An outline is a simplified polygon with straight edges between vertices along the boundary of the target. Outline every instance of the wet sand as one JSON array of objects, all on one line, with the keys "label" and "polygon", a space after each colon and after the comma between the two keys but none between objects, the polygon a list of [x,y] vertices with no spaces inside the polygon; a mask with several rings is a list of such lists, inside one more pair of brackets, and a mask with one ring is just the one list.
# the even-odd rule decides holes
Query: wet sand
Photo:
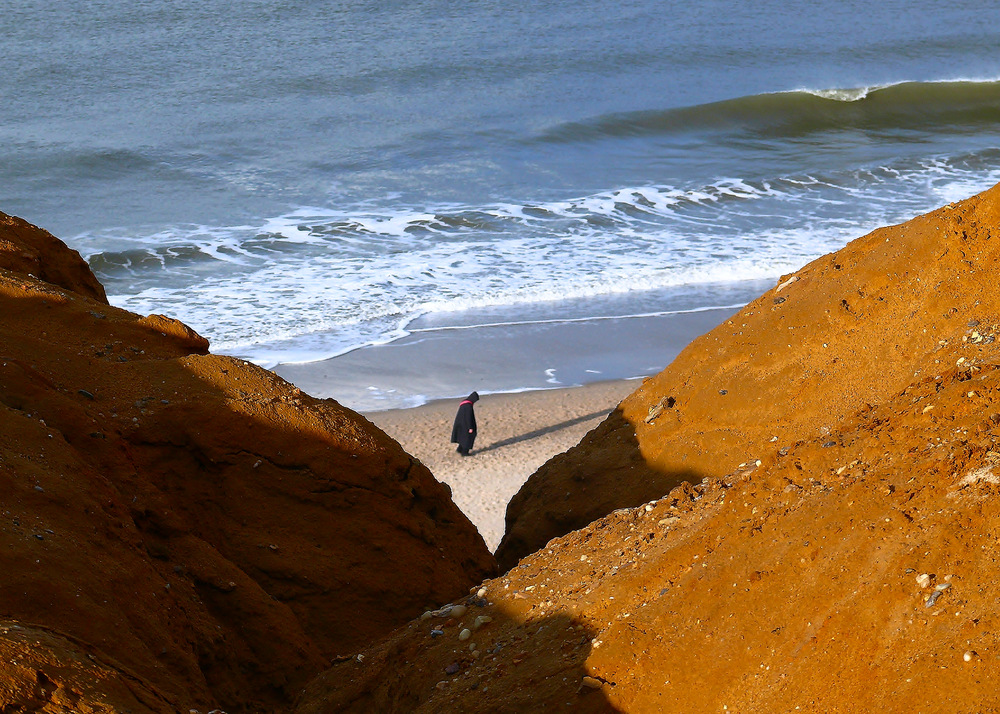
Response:
[{"label": "wet sand", "polygon": [[550,458],[576,445],[586,433],[595,427],[629,394],[641,385],[641,380],[620,380],[594,383],[579,387],[482,396],[475,407],[478,429],[478,437],[472,455],[463,458],[449,442],[453,420],[461,399],[437,401],[417,408],[367,413],[366,417],[399,442],[406,451],[422,461],[438,479],[451,487],[455,502],[477,527],[491,550],[495,550],[503,534],[506,505],[528,477]]},{"label": "wet sand", "polygon": [[732,307],[648,315],[588,320],[557,320],[528,323],[455,327],[424,326],[389,344],[367,346],[326,360],[297,364],[279,364],[273,371],[315,397],[332,397],[342,404],[361,413],[414,407],[440,397],[460,398],[476,389],[481,395],[557,388],[634,378],[659,373],[692,340],[729,318],[737,309]]}]

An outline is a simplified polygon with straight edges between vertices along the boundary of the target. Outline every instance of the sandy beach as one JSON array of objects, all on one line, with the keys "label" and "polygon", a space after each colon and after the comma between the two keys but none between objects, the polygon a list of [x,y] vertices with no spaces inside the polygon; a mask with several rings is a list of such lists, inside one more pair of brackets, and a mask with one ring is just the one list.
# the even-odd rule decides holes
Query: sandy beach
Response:
[{"label": "sandy beach", "polygon": [[[388,344],[362,348],[331,359],[310,363],[280,365],[273,370],[313,396],[330,397],[366,416],[430,469],[435,478],[451,486],[454,501],[477,527],[492,551],[504,534],[507,503],[531,474],[549,459],[573,447],[648,376],[658,373],[691,341],[733,314],[733,307],[601,319],[528,321],[512,325],[474,324],[460,329],[439,325],[420,325],[410,335]],[[475,408],[479,434],[472,456],[461,457],[449,440],[459,402],[473,389],[482,395]],[[425,396],[453,394],[452,398],[425,400]],[[408,407],[410,400],[427,403]],[[455,394],[457,384],[463,385],[461,394]],[[470,318],[468,313],[450,319]]]},{"label": "sandy beach", "polygon": [[422,461],[438,479],[451,487],[455,502],[477,527],[491,550],[495,550],[504,532],[504,519],[507,503],[529,476],[551,457],[574,446],[627,396],[639,386],[641,380],[620,380],[594,383],[578,387],[483,396],[476,406],[478,436],[472,456],[461,457],[449,441],[453,420],[460,400],[442,400],[415,408],[367,413],[366,417],[399,442],[406,451]]}]

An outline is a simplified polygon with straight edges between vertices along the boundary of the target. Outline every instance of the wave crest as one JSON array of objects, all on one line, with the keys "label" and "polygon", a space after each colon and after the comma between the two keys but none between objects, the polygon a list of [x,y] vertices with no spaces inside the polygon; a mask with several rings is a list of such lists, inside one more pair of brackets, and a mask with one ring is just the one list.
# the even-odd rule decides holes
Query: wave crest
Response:
[{"label": "wave crest", "polygon": [[904,82],[882,86],[834,89],[802,89],[753,95],[706,104],[675,109],[621,113],[601,116],[585,122],[570,122],[555,127],[536,137],[532,142],[561,144],[643,136],[696,134],[719,132],[776,139],[796,137],[816,132],[850,129],[865,130],[915,130],[940,131],[945,128],[973,129],[985,126],[996,127],[1000,97],[1000,80],[954,80],[934,82]]}]

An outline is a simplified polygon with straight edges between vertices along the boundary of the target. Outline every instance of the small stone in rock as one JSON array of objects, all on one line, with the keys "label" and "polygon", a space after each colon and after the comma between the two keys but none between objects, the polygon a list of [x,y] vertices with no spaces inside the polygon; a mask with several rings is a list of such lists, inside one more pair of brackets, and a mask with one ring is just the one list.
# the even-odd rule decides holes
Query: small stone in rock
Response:
[{"label": "small stone in rock", "polygon": [[924,573],[916,577],[916,582],[921,588],[925,588],[929,586],[931,582],[931,577],[928,573]]},{"label": "small stone in rock", "polygon": [[456,674],[460,668],[458,662],[453,662],[444,669],[447,674]]},{"label": "small stone in rock", "polygon": [[464,628],[459,634],[459,639],[462,641],[468,640],[471,636],[471,632],[468,628]]},{"label": "small stone in rock", "polygon": [[459,618],[465,615],[468,609],[465,605],[457,605],[450,610],[450,616],[454,618]]},{"label": "small stone in rock", "polygon": [[436,638],[441,636],[445,633],[441,630],[437,629],[433,629],[430,631],[430,635],[432,638]]},{"label": "small stone in rock", "polygon": [[588,688],[593,689],[597,689],[601,688],[602,684],[601,680],[595,678],[590,676],[584,676],[582,680],[582,686]]},{"label": "small stone in rock", "polygon": [[971,661],[976,655],[976,651],[969,650],[964,653],[963,658],[965,662]]},{"label": "small stone in rock", "polygon": [[478,629],[484,625],[492,622],[492,618],[489,616],[478,616],[475,620],[473,625],[474,629]]}]

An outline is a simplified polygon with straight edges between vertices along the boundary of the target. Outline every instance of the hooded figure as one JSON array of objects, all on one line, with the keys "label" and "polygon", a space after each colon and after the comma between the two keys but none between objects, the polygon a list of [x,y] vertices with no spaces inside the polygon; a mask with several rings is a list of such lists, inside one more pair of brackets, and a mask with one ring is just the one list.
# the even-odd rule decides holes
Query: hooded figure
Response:
[{"label": "hooded figure", "polygon": [[452,433],[451,442],[458,444],[457,451],[463,456],[468,456],[473,446],[477,431],[476,421],[473,406],[475,402],[479,400],[478,392],[473,391],[460,405],[456,415]]}]

